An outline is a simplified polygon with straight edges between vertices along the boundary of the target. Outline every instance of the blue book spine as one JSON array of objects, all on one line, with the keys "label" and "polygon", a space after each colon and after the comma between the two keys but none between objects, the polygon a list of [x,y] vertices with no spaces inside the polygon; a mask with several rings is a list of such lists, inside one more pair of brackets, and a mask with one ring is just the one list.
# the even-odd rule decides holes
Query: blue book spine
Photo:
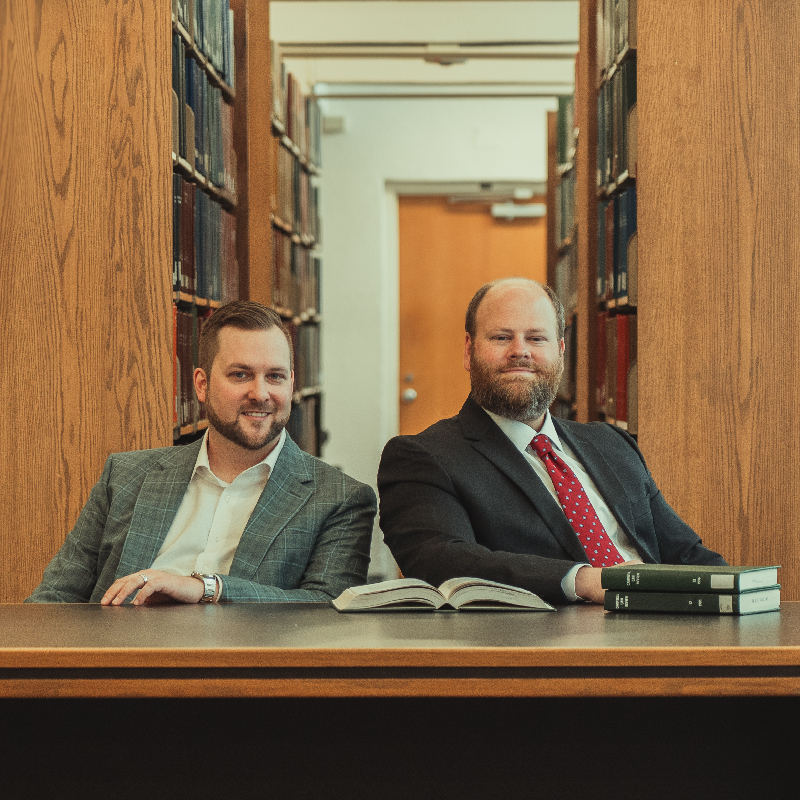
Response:
[{"label": "blue book spine", "polygon": [[605,244],[606,240],[605,219],[606,209],[608,205],[608,201],[601,201],[598,205],[598,239],[597,256],[598,260],[597,277],[597,295],[598,299],[603,299],[605,295],[606,261],[606,249]]},{"label": "blue book spine", "polygon": [[619,196],[619,205],[620,213],[617,231],[619,244],[617,262],[615,266],[615,287],[614,296],[616,300],[627,296],[627,262],[628,218],[629,204],[628,189]]}]

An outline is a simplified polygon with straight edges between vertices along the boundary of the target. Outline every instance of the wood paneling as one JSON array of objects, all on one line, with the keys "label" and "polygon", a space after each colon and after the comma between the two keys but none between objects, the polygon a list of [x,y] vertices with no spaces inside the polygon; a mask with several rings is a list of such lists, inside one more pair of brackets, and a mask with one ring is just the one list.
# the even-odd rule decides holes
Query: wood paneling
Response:
[{"label": "wood paneling", "polygon": [[639,204],[639,439],[649,465],[666,498],[712,547],[736,564],[780,564],[784,598],[800,598],[800,538],[795,531],[795,503],[800,490],[800,461],[796,455],[800,424],[800,332],[793,316],[800,291],[800,205],[797,201],[797,182],[800,171],[800,128],[797,123],[800,92],[800,6],[788,0],[714,0],[665,4],[656,0],[638,0]]},{"label": "wood paneling", "polygon": [[578,56],[577,82],[579,89],[575,112],[579,135],[576,158],[576,221],[578,232],[578,281],[577,328],[578,346],[583,355],[576,361],[576,419],[581,422],[596,420],[595,376],[596,372],[596,321],[597,311],[596,288],[597,238],[596,193],[597,113],[596,94],[596,60],[597,0],[580,0],[580,50]]},{"label": "wood paneling", "polygon": [[271,207],[272,177],[274,173],[274,145],[271,129],[272,92],[269,23],[269,3],[261,0],[231,0],[230,5],[234,12],[236,51],[236,89],[234,143],[237,156],[237,255],[240,268],[240,297],[272,306],[272,276],[271,272],[272,244]]},{"label": "wood paneling", "polygon": [[0,417],[3,533],[0,537],[0,561],[7,566],[0,588],[1,601],[18,601],[29,593],[80,511],[110,452],[171,444],[171,358],[170,3],[133,3],[111,0],[99,5],[76,0],[44,3],[22,0],[1,3],[0,126],[0,279],[5,309],[0,321],[0,381],[4,394]]}]

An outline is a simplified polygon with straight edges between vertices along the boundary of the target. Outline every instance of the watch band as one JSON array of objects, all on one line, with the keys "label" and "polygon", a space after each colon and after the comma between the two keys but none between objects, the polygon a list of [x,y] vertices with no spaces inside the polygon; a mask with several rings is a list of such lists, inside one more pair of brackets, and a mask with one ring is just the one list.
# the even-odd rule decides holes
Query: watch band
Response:
[{"label": "watch band", "polygon": [[216,574],[202,574],[194,571],[190,576],[201,581],[204,587],[204,593],[198,602],[205,603],[211,603],[215,601],[218,587],[218,579]]}]

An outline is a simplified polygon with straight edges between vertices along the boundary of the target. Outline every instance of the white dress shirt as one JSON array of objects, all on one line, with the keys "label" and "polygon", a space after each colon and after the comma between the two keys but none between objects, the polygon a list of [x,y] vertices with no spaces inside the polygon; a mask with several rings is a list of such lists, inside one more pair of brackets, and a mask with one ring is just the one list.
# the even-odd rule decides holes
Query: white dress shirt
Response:
[{"label": "white dress shirt", "polygon": [[172,524],[151,568],[173,574],[188,576],[194,573],[227,575],[244,529],[267,482],[285,441],[286,433],[283,429],[276,446],[264,460],[242,472],[230,484],[220,479],[210,469],[207,448],[207,433],[203,440],[188,487]]},{"label": "white dress shirt", "polygon": [[[554,449],[577,476],[609,537],[625,561],[641,558],[634,544],[621,528],[582,464],[567,446],[561,442],[548,410],[539,433],[546,435],[551,441]],[[486,411],[526,459],[561,508],[561,504],[546,467],[529,445],[537,432],[524,423],[508,419]],[[562,578],[562,588],[567,598],[574,601],[579,599],[575,592],[575,576],[578,570],[585,565],[577,564]]]}]

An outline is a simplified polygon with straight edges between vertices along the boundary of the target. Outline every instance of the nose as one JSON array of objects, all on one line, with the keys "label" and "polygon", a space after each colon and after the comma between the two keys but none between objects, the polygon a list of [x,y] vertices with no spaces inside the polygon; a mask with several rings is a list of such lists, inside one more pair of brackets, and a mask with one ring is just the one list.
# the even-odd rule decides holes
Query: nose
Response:
[{"label": "nose", "polygon": [[249,395],[252,400],[259,402],[265,402],[269,397],[269,385],[266,379],[258,376],[254,378],[251,384]]},{"label": "nose", "polygon": [[531,354],[530,346],[525,336],[520,334],[514,337],[512,341],[509,356],[512,358],[530,358]]}]

